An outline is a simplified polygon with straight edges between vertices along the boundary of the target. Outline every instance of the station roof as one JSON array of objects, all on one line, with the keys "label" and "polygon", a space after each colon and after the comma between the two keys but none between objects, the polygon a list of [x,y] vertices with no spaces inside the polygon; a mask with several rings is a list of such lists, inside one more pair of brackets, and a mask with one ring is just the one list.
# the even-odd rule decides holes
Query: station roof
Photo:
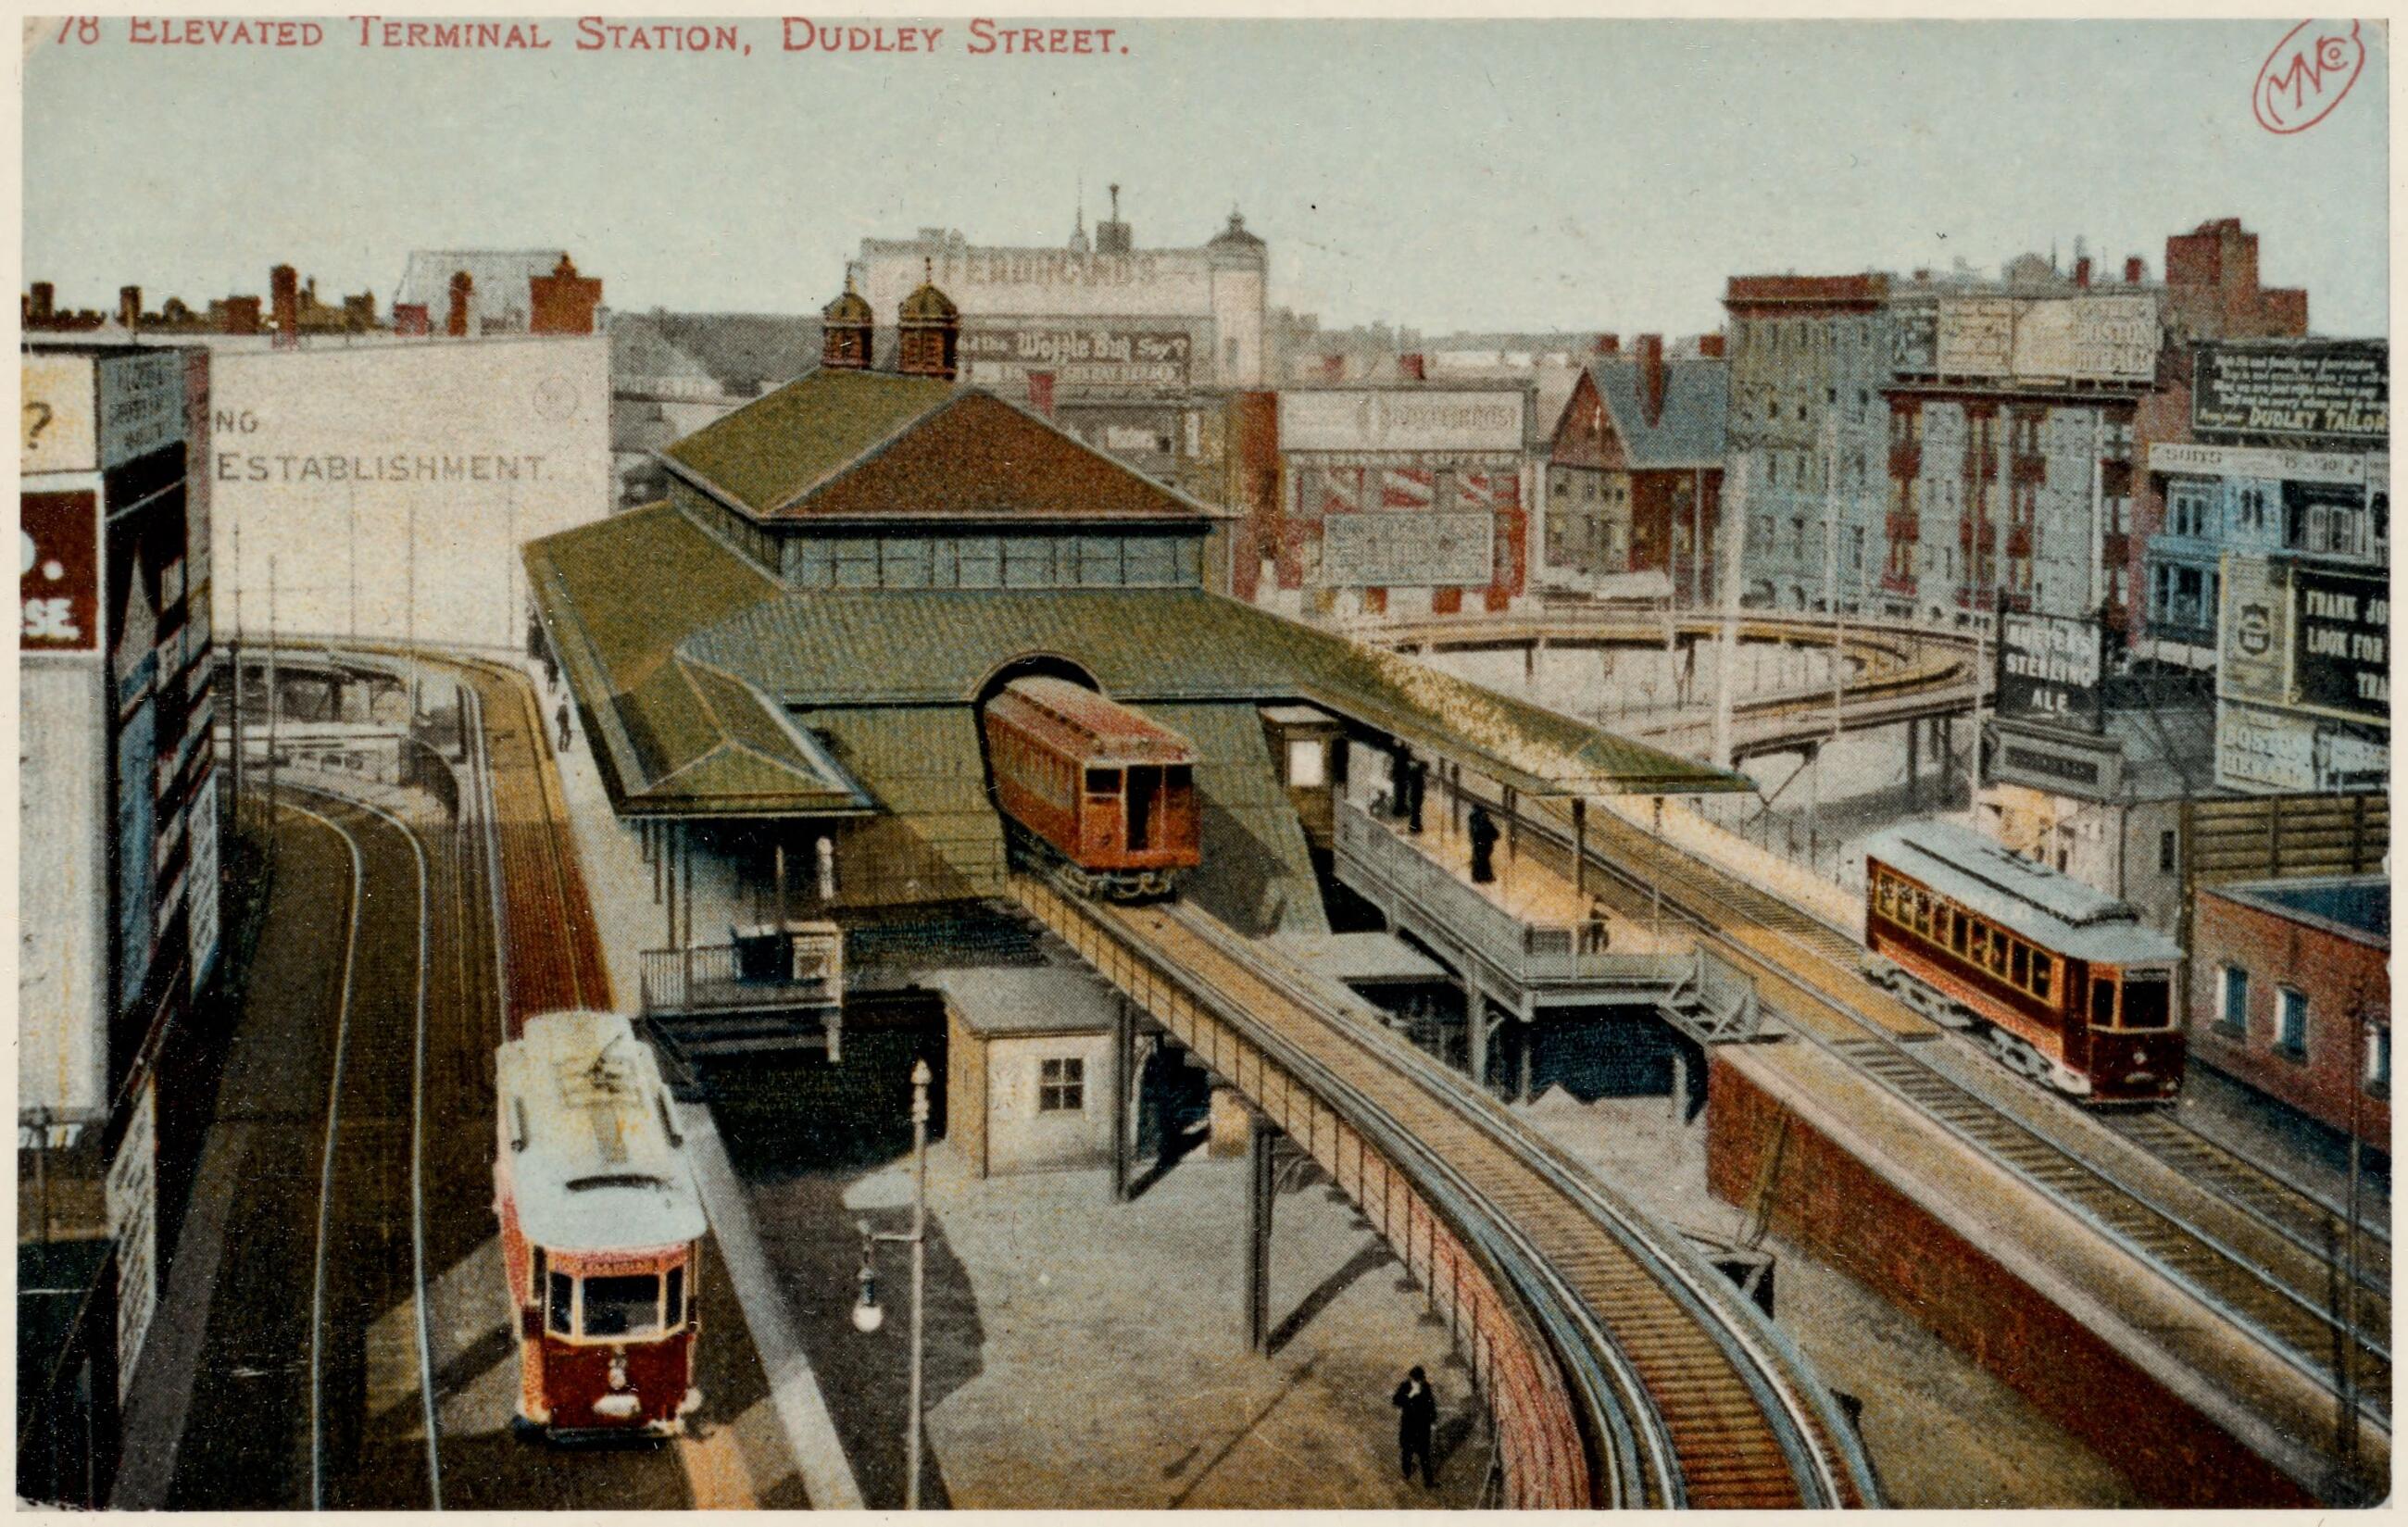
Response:
[{"label": "station roof", "polygon": [[1005,522],[1034,521],[1097,522],[1163,521],[1201,526],[1222,513],[1147,478],[983,389],[870,371],[818,368],[682,438],[660,453],[672,471],[735,508],[763,521]]},{"label": "station roof", "polygon": [[1110,990],[1082,969],[1043,968],[983,968],[940,972],[924,978],[924,983],[942,993],[947,1010],[971,1034],[983,1037],[1103,1033],[1114,1023],[1114,1004]]},{"label": "station roof", "polygon": [[569,680],[594,724],[613,803],[625,814],[815,815],[853,809],[882,793],[833,753],[810,746],[842,710],[972,706],[1002,666],[1022,657],[1047,656],[1075,664],[1123,703],[1311,703],[1534,795],[1745,792],[1748,780],[1478,686],[1423,664],[1201,590],[790,591],[665,504],[539,539],[525,549],[531,592]]},{"label": "station roof", "polygon": [[2136,907],[2013,852],[2001,844],[1955,821],[1917,821],[1886,829],[1865,840],[1865,854],[1919,881],[1935,892],[2062,956],[2114,964],[2180,960],[2183,951],[2170,938],[2141,924]]}]

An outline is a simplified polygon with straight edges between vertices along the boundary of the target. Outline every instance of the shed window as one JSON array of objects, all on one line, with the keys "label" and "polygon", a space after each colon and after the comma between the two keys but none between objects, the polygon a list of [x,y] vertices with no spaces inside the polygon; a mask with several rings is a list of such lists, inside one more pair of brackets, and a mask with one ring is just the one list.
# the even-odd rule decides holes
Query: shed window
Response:
[{"label": "shed window", "polygon": [[2220,968],[2220,1005],[2217,1026],[2226,1033],[2239,1036],[2246,1033],[2249,992],[2249,976],[2245,968],[2226,964]]},{"label": "shed window", "polygon": [[2278,994],[2277,1020],[2274,1047],[2276,1052],[2297,1061],[2305,1061],[2307,1052],[2308,999],[2304,992],[2288,988],[2281,988]]},{"label": "shed window", "polygon": [[1083,1112],[1084,1061],[1081,1058],[1046,1058],[1040,1061],[1039,1112]]},{"label": "shed window", "polygon": [[1288,784],[1294,788],[1319,788],[1326,783],[1326,754],[1325,743],[1320,738],[1293,738],[1287,744]]}]

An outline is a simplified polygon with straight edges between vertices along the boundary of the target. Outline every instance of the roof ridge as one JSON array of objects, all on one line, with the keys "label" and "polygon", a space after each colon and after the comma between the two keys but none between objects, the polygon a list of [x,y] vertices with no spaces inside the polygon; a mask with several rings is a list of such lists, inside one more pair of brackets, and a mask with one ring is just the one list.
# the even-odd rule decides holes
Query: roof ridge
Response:
[{"label": "roof ridge", "polygon": [[[764,507],[757,515],[766,520],[795,508],[838,482],[851,477],[882,457],[917,427],[955,408],[965,396],[982,390],[975,388],[956,388],[934,407],[905,416],[885,435],[846,461],[777,502]],[[854,376],[876,377],[882,380],[937,383],[938,379],[896,377],[886,378],[876,372],[852,372]],[[797,384],[827,369],[823,365],[796,379]]]}]

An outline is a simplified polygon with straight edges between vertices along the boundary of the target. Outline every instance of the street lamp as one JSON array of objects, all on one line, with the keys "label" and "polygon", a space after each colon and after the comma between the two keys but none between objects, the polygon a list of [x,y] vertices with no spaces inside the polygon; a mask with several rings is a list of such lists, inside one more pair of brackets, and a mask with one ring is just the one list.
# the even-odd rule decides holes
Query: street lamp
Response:
[{"label": "street lamp", "polygon": [[875,1252],[879,1243],[908,1244],[911,1249],[912,1303],[910,1325],[910,1391],[907,1434],[906,1510],[919,1509],[923,1421],[922,1417],[924,1359],[924,1314],[927,1127],[930,1115],[928,1092],[933,1077],[925,1059],[916,1061],[911,1074],[914,1168],[913,1228],[907,1234],[873,1232],[867,1220],[857,1221],[856,1228],[862,1238],[862,1261],[856,1276],[858,1293],[850,1316],[855,1329],[865,1334],[876,1334],[884,1325],[885,1312],[878,1301]]}]

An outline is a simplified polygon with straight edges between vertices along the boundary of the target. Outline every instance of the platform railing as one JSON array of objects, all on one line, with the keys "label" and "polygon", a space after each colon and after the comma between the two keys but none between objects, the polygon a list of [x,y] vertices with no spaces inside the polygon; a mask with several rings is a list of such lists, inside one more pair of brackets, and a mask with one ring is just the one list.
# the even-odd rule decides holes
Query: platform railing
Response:
[{"label": "platform railing", "polygon": [[667,1015],[700,1012],[832,1006],[842,1001],[843,984],[840,934],[790,933],[774,941],[789,945],[767,955],[733,944],[639,951],[638,969],[643,1010],[648,1014]]},{"label": "platform railing", "polygon": [[1648,953],[1621,953],[1584,947],[1583,927],[1529,921],[1502,906],[1383,825],[1359,806],[1340,801],[1336,821],[1338,850],[1359,861],[1373,876],[1442,923],[1457,938],[1524,986],[1572,982],[1662,983],[1694,967],[1686,958]]}]

